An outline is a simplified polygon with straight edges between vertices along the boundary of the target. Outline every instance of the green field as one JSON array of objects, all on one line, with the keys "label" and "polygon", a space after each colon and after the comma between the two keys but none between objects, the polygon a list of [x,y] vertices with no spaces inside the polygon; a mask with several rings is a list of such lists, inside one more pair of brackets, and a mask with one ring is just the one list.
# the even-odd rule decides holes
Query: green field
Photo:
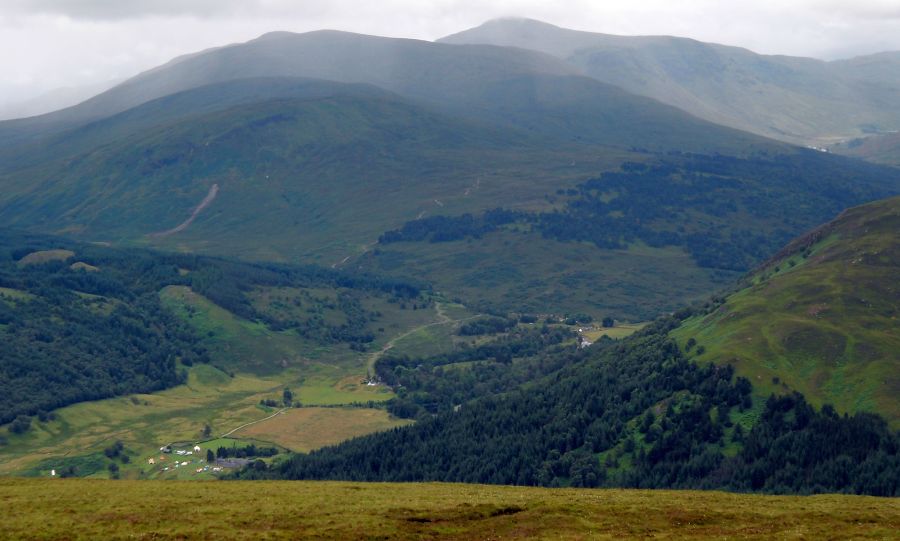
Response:
[{"label": "green field", "polygon": [[806,497],[783,497],[683,491],[585,490],[444,484],[378,484],[335,482],[151,482],[84,480],[42,480],[0,479],[0,493],[8,510],[0,539],[119,539],[129,538],[182,539],[388,539],[438,538],[471,540],[510,538],[577,539],[659,538],[663,539],[895,539],[900,528],[900,503],[895,499],[830,495]]},{"label": "green field", "polygon": [[586,330],[582,333],[589,341],[593,342],[604,336],[614,339],[622,339],[633,334],[647,325],[646,323],[623,323],[610,328],[598,327],[594,327]]}]

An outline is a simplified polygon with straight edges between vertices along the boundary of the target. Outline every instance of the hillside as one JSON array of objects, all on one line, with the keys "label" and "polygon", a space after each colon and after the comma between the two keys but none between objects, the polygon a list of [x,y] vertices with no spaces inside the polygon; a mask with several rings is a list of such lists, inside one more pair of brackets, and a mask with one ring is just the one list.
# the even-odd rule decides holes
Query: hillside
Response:
[{"label": "hillside", "polygon": [[895,166],[900,166],[900,133],[890,133],[853,139],[831,146],[831,150],[845,155],[857,157],[870,161]]},{"label": "hillside", "polygon": [[470,47],[462,51],[450,47],[414,40],[384,38],[334,31],[319,31],[302,34],[273,32],[246,43],[216,48],[180,57],[128,80],[93,98],[70,108],[37,117],[0,123],[0,141],[6,146],[25,142],[122,112],[152,100],[193,88],[238,79],[261,77],[305,77],[349,83],[371,83],[393,91],[440,100],[448,98],[476,85],[522,74],[547,73],[564,75],[574,73],[571,68],[548,56],[529,52],[512,52],[492,47]]},{"label": "hillside", "polygon": [[895,130],[900,126],[900,114],[893,105],[900,99],[895,73],[900,72],[900,57],[894,52],[842,61],[826,62],[808,58],[759,55],[745,49],[668,36],[621,36],[575,31],[528,19],[499,19],[439,40],[443,43],[500,45],[540,51],[557,56],[593,78],[680,108],[704,119],[786,141],[819,146],[871,132]]},{"label": "hillside", "polygon": [[675,333],[683,345],[690,338],[705,350],[699,359],[732,365],[738,373],[750,378],[760,395],[797,389],[817,405],[832,404],[841,412],[871,411],[881,413],[894,427],[900,425],[900,376],[900,326],[897,319],[900,314],[900,241],[900,198],[894,198],[850,209],[831,222],[794,241],[749,278],[750,284],[728,297],[722,305],[709,314],[693,318]]},{"label": "hillside", "polygon": [[436,484],[258,483],[179,483],[67,480],[2,480],[0,487],[10,505],[22,510],[8,517],[2,537],[19,538],[117,539],[135,535],[160,538],[205,539],[212,537],[253,540],[263,535],[271,539],[411,539],[415,538],[480,539],[503,536],[541,539],[636,538],[655,536],[676,539],[722,537],[752,539],[795,537],[842,539],[889,538],[900,528],[900,513],[894,500],[847,496],[779,497],[697,492],[564,490]]},{"label": "hillside", "polygon": [[[351,254],[385,230],[441,203],[448,208],[482,208],[508,199],[511,191],[519,204],[541,199],[551,185],[597,163],[596,157],[571,170],[546,176],[544,170],[559,170],[571,154],[553,152],[559,147],[541,149],[532,136],[454,118],[392,98],[350,93],[308,98],[267,99],[207,113],[202,112],[97,147],[74,158],[47,162],[4,177],[3,222],[7,225],[50,232],[64,232],[92,240],[141,242],[260,259],[319,261],[329,265]],[[219,187],[215,198],[187,229],[174,236],[147,236],[175,227],[189,217],[215,184]],[[497,183],[468,198],[465,193],[483,171],[487,161],[501,174]],[[375,194],[391,204],[374,206],[369,204]],[[198,89],[199,99],[219,88]],[[80,131],[67,140],[81,141]],[[108,120],[115,134],[116,118]]]},{"label": "hillside", "polygon": [[[553,207],[526,211],[508,208],[477,215],[454,215],[432,212],[380,236],[377,246],[358,260],[360,267],[384,273],[428,277],[440,290],[452,292],[470,303],[535,312],[555,311],[584,312],[633,321],[651,319],[725,286],[779,250],[794,235],[834,216],[852,200],[867,201],[873,193],[857,182],[867,177],[875,184],[899,185],[897,171],[806,150],[790,156],[737,158],[696,155],[666,155],[640,162],[626,162],[619,171],[606,172],[567,189],[558,189],[547,196]],[[884,196],[896,193],[892,188],[878,192]]]}]

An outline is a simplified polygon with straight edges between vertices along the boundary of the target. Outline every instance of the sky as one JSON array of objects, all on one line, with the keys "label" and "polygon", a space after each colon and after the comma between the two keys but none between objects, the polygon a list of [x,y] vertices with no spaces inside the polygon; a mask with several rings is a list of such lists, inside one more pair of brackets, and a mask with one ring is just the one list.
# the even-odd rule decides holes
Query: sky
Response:
[{"label": "sky", "polygon": [[64,87],[92,87],[131,76],[165,62],[175,56],[225,44],[246,41],[271,30],[306,31],[327,28],[387,36],[432,40],[479,24],[492,18],[510,16],[528,17],[574,29],[625,35],[668,34],[745,47],[760,53],[805,56],[827,59],[844,58],[887,50],[900,50],[900,0],[571,0],[294,0],[0,0],[0,108]]}]

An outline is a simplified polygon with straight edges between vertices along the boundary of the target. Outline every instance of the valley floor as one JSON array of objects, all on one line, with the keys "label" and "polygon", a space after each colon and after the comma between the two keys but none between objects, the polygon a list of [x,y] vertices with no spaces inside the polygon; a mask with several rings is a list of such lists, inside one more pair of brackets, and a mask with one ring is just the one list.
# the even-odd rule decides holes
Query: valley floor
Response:
[{"label": "valley floor", "polygon": [[76,479],[6,479],[0,479],[0,493],[6,513],[0,539],[115,539],[119,538],[188,539],[300,539],[399,539],[422,538],[477,539],[516,538],[583,539],[661,538],[666,539],[897,539],[900,528],[900,500],[837,495],[780,497],[693,491],[551,489],[451,484],[381,484],[338,482],[113,481]]}]

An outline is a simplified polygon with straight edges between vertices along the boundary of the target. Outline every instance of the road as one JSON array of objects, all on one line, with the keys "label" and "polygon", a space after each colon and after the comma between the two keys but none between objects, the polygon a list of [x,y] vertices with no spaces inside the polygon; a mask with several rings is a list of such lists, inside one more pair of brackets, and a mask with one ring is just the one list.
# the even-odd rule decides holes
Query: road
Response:
[{"label": "road", "polygon": [[390,340],[378,351],[372,353],[367,364],[367,373],[369,378],[375,377],[375,364],[384,354],[395,346],[396,342],[426,328],[453,323],[457,323],[479,317],[478,315],[453,320],[446,315],[444,311],[442,303],[436,302],[435,307],[438,318],[438,321],[421,325],[394,337]]}]

